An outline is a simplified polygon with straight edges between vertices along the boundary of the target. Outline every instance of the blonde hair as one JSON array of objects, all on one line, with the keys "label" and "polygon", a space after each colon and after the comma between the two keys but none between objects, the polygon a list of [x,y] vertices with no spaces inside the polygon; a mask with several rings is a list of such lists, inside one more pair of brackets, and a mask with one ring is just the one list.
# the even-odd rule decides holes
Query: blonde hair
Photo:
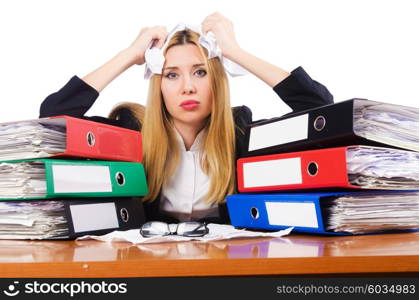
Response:
[{"label": "blonde hair", "polygon": [[[199,34],[189,30],[184,30],[176,33],[169,42],[166,51],[175,45],[193,44],[197,46],[204,58],[211,84],[212,98],[212,110],[204,128],[204,133],[201,151],[201,166],[203,170],[210,178],[210,187],[205,199],[207,203],[222,203],[226,196],[234,192],[235,180],[235,127],[230,102],[228,79],[219,58],[207,59],[207,50],[198,43]],[[118,111],[123,108],[129,109],[142,126],[143,150],[143,160],[146,172],[149,189],[149,193],[143,200],[154,201],[158,196],[164,184],[169,180],[176,170],[179,163],[180,155],[178,144],[170,115],[166,109],[161,91],[161,75],[154,74],[150,80],[148,97],[146,109],[141,105],[133,103],[123,103],[114,108],[110,114],[110,118],[118,118]]]}]

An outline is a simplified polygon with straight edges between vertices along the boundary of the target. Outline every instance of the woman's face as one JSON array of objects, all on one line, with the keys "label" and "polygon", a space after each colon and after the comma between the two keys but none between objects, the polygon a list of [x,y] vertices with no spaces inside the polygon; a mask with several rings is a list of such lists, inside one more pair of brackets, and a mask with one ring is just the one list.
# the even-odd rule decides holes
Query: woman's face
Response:
[{"label": "woman's face", "polygon": [[212,99],[209,76],[202,56],[197,46],[190,44],[172,46],[166,53],[165,62],[162,77],[161,89],[165,105],[175,124],[180,123],[195,126],[201,128],[210,114],[212,105]]}]

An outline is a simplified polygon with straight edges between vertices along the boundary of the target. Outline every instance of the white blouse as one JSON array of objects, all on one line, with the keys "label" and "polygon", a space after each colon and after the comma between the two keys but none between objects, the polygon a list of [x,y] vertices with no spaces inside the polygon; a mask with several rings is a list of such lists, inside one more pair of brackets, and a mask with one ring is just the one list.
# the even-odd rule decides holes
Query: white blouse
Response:
[{"label": "white blouse", "polygon": [[203,129],[197,136],[189,151],[186,150],[182,137],[175,129],[180,151],[180,159],[178,167],[168,182],[162,188],[160,203],[160,211],[176,218],[180,221],[186,221],[197,220],[206,217],[216,217],[219,215],[217,203],[210,204],[203,201],[208,192],[210,184],[210,179],[203,171],[201,167],[199,150],[202,143]]}]

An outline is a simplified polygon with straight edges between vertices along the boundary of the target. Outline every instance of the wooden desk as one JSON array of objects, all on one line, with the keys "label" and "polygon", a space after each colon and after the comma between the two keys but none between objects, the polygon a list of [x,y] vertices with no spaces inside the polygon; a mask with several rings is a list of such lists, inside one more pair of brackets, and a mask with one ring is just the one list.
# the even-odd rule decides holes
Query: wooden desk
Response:
[{"label": "wooden desk", "polygon": [[95,241],[22,241],[0,240],[0,277],[138,277],[185,276],[266,275],[303,275],[313,276],[321,274],[353,274],[357,275],[369,273],[381,274],[390,273],[395,276],[403,274],[415,276],[419,275],[419,233],[401,233],[380,235],[332,237],[301,235],[292,235],[282,238],[239,239],[207,243],[191,242],[159,244],[133,245],[126,243],[107,243]]}]

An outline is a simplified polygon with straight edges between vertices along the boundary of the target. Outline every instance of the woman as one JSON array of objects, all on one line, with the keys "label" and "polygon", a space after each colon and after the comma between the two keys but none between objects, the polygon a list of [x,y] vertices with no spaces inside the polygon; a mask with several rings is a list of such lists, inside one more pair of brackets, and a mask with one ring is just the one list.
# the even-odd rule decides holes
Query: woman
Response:
[{"label": "woman", "polygon": [[[224,202],[225,196],[235,191],[235,160],[244,148],[244,128],[253,121],[250,109],[245,106],[230,108],[228,81],[224,68],[219,58],[208,59],[208,51],[198,42],[199,34],[189,30],[178,31],[170,40],[164,50],[165,60],[162,75],[154,74],[150,81],[148,101],[145,109],[140,104],[121,104],[112,111],[109,118],[84,116],[85,112],[91,107],[101,91],[115,78],[131,66],[145,64],[145,51],[151,44],[161,49],[167,36],[166,30],[162,27],[143,28],[132,45],[118,54],[108,62],[82,79],[75,76],[59,91],[47,97],[41,105],[40,117],[65,114],[142,131],[144,161],[150,193],[144,199],[147,219],[171,222],[197,220],[224,223],[229,222]],[[210,31],[214,34],[223,56],[238,64],[265,82],[295,111],[303,110],[333,102],[333,98],[326,88],[309,77],[301,67],[289,73],[258,58],[241,49],[235,39],[232,23],[220,14],[216,13],[207,17],[202,24],[203,35]]]}]

